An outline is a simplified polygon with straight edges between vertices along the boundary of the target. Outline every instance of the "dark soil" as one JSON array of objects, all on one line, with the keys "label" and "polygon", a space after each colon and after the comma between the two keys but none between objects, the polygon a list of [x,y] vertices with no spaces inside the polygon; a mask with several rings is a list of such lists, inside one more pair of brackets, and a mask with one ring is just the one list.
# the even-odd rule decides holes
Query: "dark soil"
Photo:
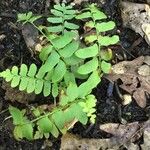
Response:
[{"label": "dark soil", "polygon": [[[14,65],[18,65],[22,63],[31,64],[29,63],[34,62],[39,63],[35,58],[31,57],[31,54],[26,45],[20,30],[16,25],[16,17],[17,13],[32,11],[33,13],[40,14],[47,14],[48,9],[46,8],[48,0],[0,0],[0,35],[4,35],[6,37],[0,41],[0,71],[5,69]],[[141,108],[133,101],[130,105],[124,106],[121,105],[121,100],[118,95],[115,88],[111,83],[104,78],[98,88],[94,90],[94,94],[95,94],[98,100],[97,105],[97,123],[93,126],[88,125],[86,126],[82,126],[77,123],[71,132],[79,134],[83,137],[96,138],[100,138],[109,137],[109,135],[104,133],[99,130],[99,125],[102,123],[112,122],[121,123],[123,119],[127,122],[141,121],[145,121],[149,118],[150,114],[149,103],[146,109]],[[129,29],[123,27],[122,24],[119,6],[119,0],[106,0],[106,4],[102,5],[99,0],[94,1],[90,0],[89,2],[97,2],[108,15],[110,19],[115,21],[117,23],[118,31],[121,40],[119,45],[112,47],[114,53],[120,55],[122,59],[126,59],[131,60],[139,56],[144,55],[150,55],[150,49],[143,38],[137,46],[132,44],[141,37],[133,31]],[[51,138],[52,146],[45,144],[45,140],[41,140],[30,142],[24,140],[22,141],[17,141],[13,138],[12,131],[13,126],[11,120],[7,118],[10,115],[6,109],[8,108],[8,105],[12,103],[4,99],[5,94],[5,90],[0,88],[0,150],[38,150],[45,149],[58,150],[60,146],[60,139]],[[134,2],[146,2],[143,0],[134,0]],[[16,106],[20,106],[22,104],[14,103],[12,104]],[[114,60],[120,61],[121,59],[116,57]],[[122,57],[125,53],[126,58]],[[53,4],[51,1],[50,6]]]}]

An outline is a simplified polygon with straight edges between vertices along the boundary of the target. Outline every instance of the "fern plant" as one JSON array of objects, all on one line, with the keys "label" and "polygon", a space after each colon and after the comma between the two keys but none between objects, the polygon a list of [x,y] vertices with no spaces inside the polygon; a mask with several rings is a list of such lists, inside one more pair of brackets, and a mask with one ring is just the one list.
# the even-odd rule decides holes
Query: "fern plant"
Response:
[{"label": "fern plant", "polygon": [[[42,64],[39,69],[35,64],[31,64],[29,67],[23,63],[20,67],[15,66],[0,73],[0,77],[3,77],[7,82],[11,82],[11,87],[19,87],[20,92],[24,90],[28,93],[33,93],[38,94],[42,93],[45,97],[50,95],[55,99],[57,96],[58,100],[58,104],[53,106],[53,109],[49,110],[42,109],[38,107],[32,109],[31,118],[27,117],[27,109],[21,110],[12,106],[8,107],[13,120],[13,124],[15,125],[14,132],[15,138],[19,140],[23,138],[30,140],[46,137],[47,139],[51,133],[55,138],[61,133],[63,134],[74,125],[78,121],[85,125],[89,119],[91,123],[94,123],[96,117],[95,112],[96,100],[95,96],[91,94],[92,90],[100,83],[103,73],[109,73],[111,66],[108,62],[112,56],[111,50],[103,51],[105,47],[118,42],[118,36],[116,35],[110,37],[105,35],[106,31],[113,29],[115,27],[115,23],[111,21],[105,22],[103,21],[107,18],[104,13],[97,9],[97,7],[93,4],[77,14],[77,11],[70,6],[63,4],[54,5],[54,7],[51,11],[50,17],[47,18],[48,24],[47,26],[38,25],[34,22],[43,16],[35,16],[30,12],[26,14],[18,14],[18,21],[24,24],[29,23],[31,24],[45,37],[47,41],[46,45],[44,45],[39,54],[39,58]],[[84,37],[85,42],[82,41],[78,32],[79,25],[77,25],[71,20],[74,19],[86,20],[84,28],[92,31],[92,33]],[[81,85],[76,83],[77,78],[81,79]],[[88,22],[87,19],[91,19]]]},{"label": "fern plant", "polygon": [[23,138],[27,138],[29,140],[37,139],[45,137],[48,138],[51,133],[56,138],[58,137],[60,132],[63,134],[65,134],[67,130],[71,128],[77,121],[81,122],[84,126],[87,122],[89,116],[92,123],[96,122],[95,121],[95,117],[96,117],[94,114],[96,110],[94,107],[96,106],[96,100],[94,96],[93,95],[89,95],[86,97],[82,99],[78,97],[78,93],[74,93],[75,91],[77,92],[78,91],[78,87],[76,85],[72,84],[67,88],[67,96],[72,98],[68,100],[65,106],[62,100],[64,98],[60,98],[60,103],[59,107],[55,108],[49,112],[44,111],[37,107],[37,108],[32,109],[32,114],[34,118],[34,119],[30,120],[25,116],[25,112],[23,109],[22,111],[12,106],[9,107],[9,110],[13,118],[13,123],[15,126],[14,131],[14,135],[17,140],[19,140]]},{"label": "fern plant", "polygon": [[54,26],[47,27],[47,30],[50,32],[55,32],[53,33],[60,32],[64,32],[65,29],[68,29],[66,30],[71,29],[71,30],[78,29],[79,27],[79,26],[75,24],[70,22],[70,20],[74,18],[76,16],[76,12],[73,8],[73,7],[69,5],[70,6],[65,6],[65,5],[63,2],[61,6],[60,4],[54,6],[54,9],[51,9],[51,13],[55,16],[53,17],[49,17],[47,18],[48,22],[52,23],[53,24],[58,24],[56,25],[52,25]]},{"label": "fern plant", "polygon": [[[39,56],[40,60],[44,63],[42,64],[34,78],[43,79],[50,83],[49,84],[47,92],[43,92],[44,96],[48,96],[52,92],[53,97],[57,97],[59,92],[58,93],[59,85],[58,85],[66,76],[70,75],[70,68],[72,64],[73,63],[77,64],[81,62],[82,60],[83,59],[76,58],[74,54],[75,52],[78,48],[80,44],[79,38],[78,31],[76,30],[79,26],[75,24],[70,22],[70,20],[74,18],[75,16],[76,11],[71,7],[73,6],[67,6],[63,3],[62,5],[58,4],[59,5],[54,5],[54,9],[51,9],[51,17],[46,18],[50,24],[51,23],[48,27],[42,26],[37,26],[34,22],[42,16],[32,16],[30,11],[28,14],[19,14],[18,17],[18,21],[20,21],[24,23],[31,23],[34,27],[38,29],[47,40],[47,44],[43,47]],[[35,88],[32,92],[35,91],[36,94],[38,94],[42,91],[42,87],[41,90],[37,92],[36,92]],[[76,78],[73,76],[72,74],[72,78]],[[67,30],[71,30],[72,31],[67,31]]]},{"label": "fern plant", "polygon": [[111,36],[105,35],[106,32],[111,30],[115,28],[115,23],[112,21],[103,21],[107,19],[107,17],[102,11],[98,10],[98,9],[95,4],[91,4],[89,7],[82,12],[76,16],[76,20],[77,19],[85,20],[83,19],[89,19],[89,21],[86,20],[86,22],[84,28],[85,29],[89,31],[92,31],[92,33],[84,37],[85,42],[89,44],[91,44],[88,48],[87,46],[84,48],[78,49],[76,53],[75,51],[75,55],[79,58],[83,59],[87,59],[88,57],[88,61],[78,68],[78,73],[83,74],[88,74],[92,72],[93,70],[97,70],[98,69],[100,73],[109,73],[111,68],[111,64],[106,61],[109,61],[111,58],[111,54],[112,56],[110,49],[107,51],[105,50],[104,52],[102,49],[107,46],[115,44],[119,41],[119,39],[118,35],[115,35]]}]

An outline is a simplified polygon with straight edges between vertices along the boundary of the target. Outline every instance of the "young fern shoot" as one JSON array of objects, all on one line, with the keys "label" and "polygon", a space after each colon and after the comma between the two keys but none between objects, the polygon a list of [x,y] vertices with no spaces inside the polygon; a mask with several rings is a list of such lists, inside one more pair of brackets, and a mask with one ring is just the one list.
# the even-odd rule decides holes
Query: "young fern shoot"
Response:
[{"label": "young fern shoot", "polygon": [[84,20],[85,19],[91,19],[85,23],[84,29],[86,29],[92,34],[86,34],[88,35],[84,37],[85,42],[89,44],[92,44],[88,47],[83,48],[76,50],[78,51],[74,54],[78,57],[84,59],[90,59],[90,60],[78,68],[78,72],[81,74],[88,74],[94,71],[95,70],[99,70],[99,73],[102,74],[102,72],[105,73],[109,73],[111,68],[111,64],[107,62],[107,61],[111,59],[111,54],[110,50],[104,52],[103,49],[104,47],[115,44],[119,41],[119,37],[117,35],[109,36],[105,35],[105,32],[109,31],[115,28],[115,23],[112,21],[103,21],[108,18],[107,17],[102,11],[98,10],[95,4],[91,4],[84,12],[82,12],[76,16],[76,19]]},{"label": "young fern shoot", "polygon": [[[18,14],[18,21],[24,24],[29,23],[31,24],[46,38],[47,42],[42,48],[38,58],[41,60],[41,66],[38,68],[36,64],[32,64],[28,67],[25,63],[19,67],[15,66],[0,73],[0,77],[4,78],[8,82],[10,82],[13,88],[18,86],[20,91],[25,91],[28,93],[33,93],[38,94],[43,93],[44,97],[51,96],[54,98],[58,97],[58,103],[50,109],[42,109],[40,106],[32,109],[31,112],[30,117],[27,117],[26,110],[21,110],[12,106],[9,107],[9,111],[13,119],[14,129],[14,135],[17,140],[25,138],[29,140],[37,139],[45,137],[45,138],[49,138],[50,134],[57,138],[60,134],[64,134],[78,121],[84,125],[87,124],[89,118],[91,123],[95,123],[96,114],[95,116],[96,97],[90,92],[99,84],[104,73],[109,73],[112,65],[108,62],[112,57],[111,49],[103,51],[110,45],[115,44],[119,41],[119,37],[117,35],[109,36],[105,34],[116,27],[114,21],[105,21],[108,17],[94,5],[96,4],[91,4],[88,8],[84,9],[78,15],[76,10],[71,6],[63,3],[55,5],[47,19],[48,23],[48,26],[37,25],[35,21],[43,16],[35,16],[30,12],[26,14]],[[72,22],[76,19],[85,20],[84,29],[89,32],[84,38],[84,43],[80,38],[78,30],[77,30],[80,26]],[[76,79],[80,79],[80,84],[76,84]]]}]

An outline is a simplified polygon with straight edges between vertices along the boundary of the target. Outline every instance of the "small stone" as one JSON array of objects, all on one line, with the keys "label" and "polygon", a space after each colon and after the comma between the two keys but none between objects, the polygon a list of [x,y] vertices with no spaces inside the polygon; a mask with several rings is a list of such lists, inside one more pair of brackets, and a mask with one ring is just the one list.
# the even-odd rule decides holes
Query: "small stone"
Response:
[{"label": "small stone", "polygon": [[131,103],[132,102],[132,98],[131,95],[127,94],[124,94],[123,96],[123,100],[122,104],[125,105],[127,105]]},{"label": "small stone", "polygon": [[35,52],[41,52],[42,47],[41,44],[36,44],[35,48]]},{"label": "small stone", "polygon": [[144,31],[145,35],[145,39],[150,46],[150,24],[144,23],[146,24],[142,24],[142,30]]},{"label": "small stone", "polygon": [[144,59],[144,63],[145,63],[150,66],[150,56],[145,56]]},{"label": "small stone", "polygon": [[0,41],[1,41],[6,38],[6,35],[2,34],[0,36]]},{"label": "small stone", "polygon": [[146,65],[142,65],[142,66],[138,68],[138,74],[142,75],[143,76],[149,76],[150,74],[150,66]]}]

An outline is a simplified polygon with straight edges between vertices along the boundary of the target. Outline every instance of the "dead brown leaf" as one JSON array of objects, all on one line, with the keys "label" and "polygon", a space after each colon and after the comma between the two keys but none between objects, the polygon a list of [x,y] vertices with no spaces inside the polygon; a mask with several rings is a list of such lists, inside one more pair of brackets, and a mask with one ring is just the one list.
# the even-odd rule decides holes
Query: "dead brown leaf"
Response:
[{"label": "dead brown leaf", "polygon": [[22,91],[20,91],[16,88],[11,88],[10,84],[4,81],[3,80],[2,87],[5,91],[5,100],[8,100],[12,102],[18,102],[24,104],[28,104],[26,103],[31,102],[35,100],[35,95],[34,93],[28,94],[26,92]]},{"label": "dead brown leaf", "polygon": [[119,150],[119,143],[116,143],[116,141],[111,139],[94,139],[82,138],[73,134],[71,134],[67,133],[67,134],[62,136],[61,141],[61,146],[60,150],[100,150],[98,149],[105,150]]},{"label": "dead brown leaf", "polygon": [[[140,150],[140,146],[142,150],[149,150],[150,148],[150,120],[147,121],[143,123],[141,123],[135,122],[124,125],[116,123],[109,123],[101,125],[100,124],[100,129],[110,134],[112,134],[112,137],[111,138],[101,139],[96,139],[92,138],[92,139],[87,138],[83,138],[77,135],[72,134],[68,133],[67,134],[62,136],[61,141],[61,146],[60,150],[100,150],[98,149],[105,150],[120,150],[120,146],[121,148],[122,146],[129,150]],[[142,133],[144,139],[143,144],[139,145],[135,142],[142,136]]]},{"label": "dead brown leaf", "polygon": [[126,27],[130,28],[135,31],[135,32],[140,34],[141,36],[145,38],[146,42],[150,45],[150,9],[149,5],[145,4],[134,3],[125,1],[121,1],[121,7],[122,13],[121,13],[123,21],[123,25]]},{"label": "dead brown leaf", "polygon": [[[142,56],[137,58],[132,61],[124,61],[117,64],[113,66],[112,67],[112,72],[110,75],[106,76],[106,78],[113,82],[119,79],[124,83],[120,85],[119,86],[126,91],[131,94],[136,101],[139,106],[143,108],[146,106],[146,97],[145,92],[149,93],[150,95],[150,71],[148,73],[147,67],[150,70],[149,62],[150,57],[146,56]],[[141,69],[141,66],[146,66],[146,69],[143,68],[141,71],[140,67]]]},{"label": "dead brown leaf", "polygon": [[35,29],[32,25],[28,24],[25,24],[22,28],[22,34],[26,44],[29,49],[34,49],[34,47],[36,44],[37,43],[39,34],[37,29]]},{"label": "dead brown leaf", "polygon": [[119,143],[122,143],[122,145],[130,141],[131,142],[135,142],[133,141],[137,140],[137,136],[136,138],[132,136],[136,133],[136,131],[140,130],[139,129],[139,123],[137,122],[133,122],[135,123],[131,123],[124,125],[116,123],[109,123],[101,125],[100,124],[100,129],[104,131],[113,135],[114,136],[112,137],[117,139]]},{"label": "dead brown leaf", "polygon": [[141,146],[141,150],[149,150],[150,148],[150,120],[149,120],[145,122],[144,121],[142,128],[141,126],[141,130],[143,130],[143,144],[139,145]]}]

